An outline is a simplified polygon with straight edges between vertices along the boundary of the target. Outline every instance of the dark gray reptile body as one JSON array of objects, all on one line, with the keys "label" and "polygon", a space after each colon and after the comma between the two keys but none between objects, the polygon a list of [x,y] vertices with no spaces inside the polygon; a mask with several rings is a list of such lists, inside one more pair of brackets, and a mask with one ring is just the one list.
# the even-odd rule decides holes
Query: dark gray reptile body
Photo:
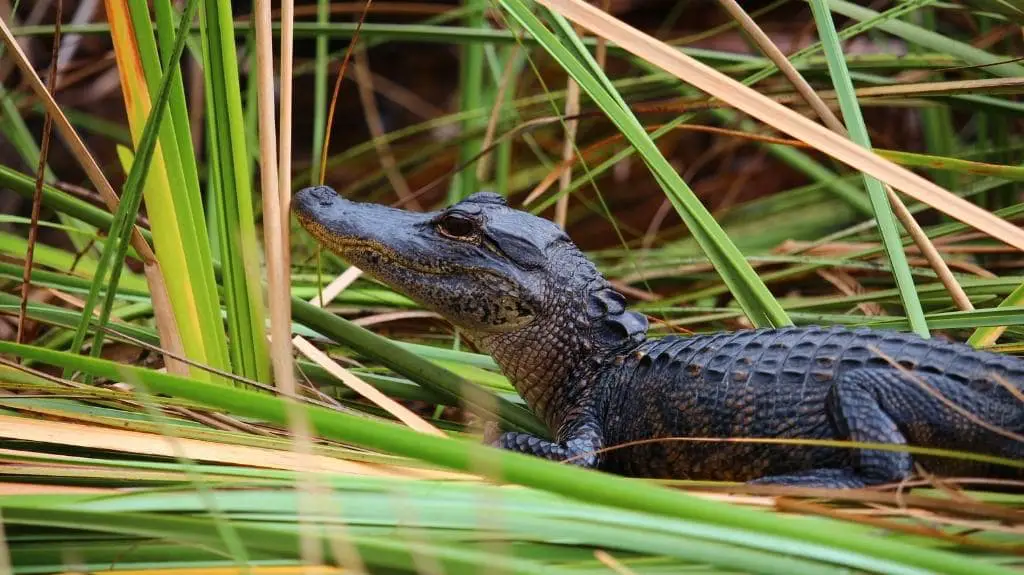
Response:
[{"label": "dark gray reptile body", "polygon": [[[687,338],[673,337],[643,343],[633,352],[625,355],[621,366],[602,375],[605,445],[618,445],[656,437],[743,437],[849,439],[851,419],[866,418],[870,428],[860,430],[860,441],[899,442],[900,435],[908,444],[998,455],[1013,459],[1024,459],[1024,443],[998,431],[1024,433],[1024,405],[1006,386],[1024,383],[1024,362],[1012,357],[978,351],[966,346],[897,332],[808,327],[745,331]],[[653,477],[740,480],[794,475],[817,469],[855,469],[864,453],[857,450],[743,443],[659,442],[608,452],[600,466],[624,474]],[[918,456],[913,459],[933,473],[948,476],[1023,476],[1011,468],[937,457]],[[875,373],[882,376],[874,386],[867,377],[869,403],[863,416],[847,405],[848,414],[834,404],[841,394],[838,384],[859,373]],[[962,409],[969,417],[946,405],[936,394]],[[879,418],[886,418],[896,429],[886,429]],[[976,421],[984,421],[999,429],[987,430]],[[886,461],[894,455],[874,452]],[[858,406],[854,392],[849,403]],[[895,364],[908,371],[901,375]]]},{"label": "dark gray reptile body", "polygon": [[892,331],[812,327],[744,331],[703,336],[647,339],[647,318],[625,309],[625,301],[558,227],[543,219],[509,208],[499,196],[480,192],[441,212],[417,213],[343,200],[327,187],[305,189],[295,195],[295,210],[304,226],[324,244],[381,281],[446,317],[480,349],[492,355],[527,404],[554,432],[555,442],[516,432],[504,432],[494,442],[504,448],[634,476],[749,481],[849,488],[910,478],[916,463],[938,476],[1024,477],[1021,468],[895,451],[785,444],[699,441],[703,438],[741,438],[845,440],[959,450],[1024,461],[1024,360],[975,350],[966,346]]}]

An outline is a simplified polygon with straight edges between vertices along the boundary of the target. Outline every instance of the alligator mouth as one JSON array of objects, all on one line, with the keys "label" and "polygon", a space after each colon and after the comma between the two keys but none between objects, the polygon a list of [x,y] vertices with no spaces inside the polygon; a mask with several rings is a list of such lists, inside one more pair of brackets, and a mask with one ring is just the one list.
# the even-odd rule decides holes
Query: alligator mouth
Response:
[{"label": "alligator mouth", "polygon": [[376,249],[380,252],[384,246],[377,242],[354,236],[347,236],[336,231],[330,229],[315,218],[307,215],[300,211],[296,211],[297,218],[301,225],[320,243],[340,255],[344,255],[352,249]]},{"label": "alligator mouth", "polygon": [[[347,236],[330,229],[314,218],[298,212],[298,219],[305,229],[320,243],[325,247],[343,257],[353,256],[362,253],[370,253],[376,255],[380,260],[380,264],[394,264],[404,268],[414,269],[423,273],[431,273],[431,270],[423,269],[402,257],[395,251],[380,242],[354,236]],[[440,273],[439,269],[433,273]]]},{"label": "alligator mouth", "polygon": [[[306,230],[319,242],[332,251],[345,258],[359,254],[372,254],[377,260],[373,266],[383,271],[388,265],[426,275],[437,276],[448,276],[459,271],[478,271],[487,272],[488,270],[476,268],[470,268],[458,270],[447,265],[431,266],[426,266],[403,255],[396,250],[379,241],[353,236],[347,236],[342,233],[332,230],[312,217],[297,210],[297,218]],[[369,275],[374,275],[375,269],[364,269]]]}]

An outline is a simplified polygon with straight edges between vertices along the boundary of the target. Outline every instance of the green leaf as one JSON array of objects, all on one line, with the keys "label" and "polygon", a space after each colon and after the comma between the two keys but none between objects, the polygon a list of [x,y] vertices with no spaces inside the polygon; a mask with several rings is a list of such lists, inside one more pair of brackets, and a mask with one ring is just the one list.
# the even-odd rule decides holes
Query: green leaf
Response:
[{"label": "green leaf", "polygon": [[[878,23],[877,28],[924,48],[957,56],[970,65],[981,66],[979,70],[1002,77],[1012,78],[1024,76],[1024,66],[1006,61],[1011,58],[995,55],[937,32],[931,31],[906,22],[894,19],[890,19]],[[879,17],[879,13],[844,0],[827,0],[832,11],[854,19],[863,21]]]},{"label": "green leaf", "polygon": [[[993,326],[979,327],[970,337],[967,341],[968,344],[976,347],[993,345],[1004,331],[1007,325],[1024,324],[1024,315],[1015,319],[1008,319],[1005,323]],[[990,311],[998,311],[1017,306],[1024,306],[1024,282],[1015,289],[1003,300],[999,303],[996,309]]]},{"label": "green leaf", "polygon": [[[707,210],[657,148],[646,131],[597,65],[578,41],[569,40],[571,49],[546,28],[521,0],[503,0],[502,5],[580,85],[582,90],[595,102],[637,150],[665,191],[667,196],[714,265],[735,298],[755,326],[782,326],[791,324],[790,320],[763,283]],[[576,38],[575,33],[564,23],[558,27],[564,39]]]},{"label": "green leaf", "polygon": [[246,133],[244,129],[236,46],[230,3],[206,1],[200,14],[200,29],[202,34],[203,62],[209,159],[208,194],[217,219],[215,228],[222,267],[221,279],[224,287],[224,300],[227,313],[229,352],[234,373],[266,384],[271,378],[266,332],[265,307],[262,292],[262,275],[260,269],[260,248],[255,220]]},{"label": "green leaf", "polygon": [[[919,570],[972,575],[1009,574],[1014,571],[989,562],[922,546],[897,541],[884,534],[872,535],[850,529],[850,525],[830,520],[813,520],[776,515],[686,494],[649,483],[572,467],[517,453],[501,451],[465,440],[427,436],[390,423],[382,423],[314,406],[301,406],[317,432],[323,437],[420,460],[456,470],[469,471],[556,493],[578,500],[665,517],[671,517],[706,523],[709,527],[735,529],[745,533],[744,543],[756,548],[784,549],[795,557],[829,557],[832,562],[854,568],[898,573]],[[282,399],[237,388],[227,387],[113,362],[0,341],[0,352],[15,355],[130,383],[148,391],[186,398],[243,417],[249,417],[286,425],[286,405]],[[18,516],[20,521],[42,520],[27,510]],[[199,538],[210,531],[197,528],[192,534]],[[61,515],[57,512],[46,519],[60,521]],[[5,506],[5,518],[10,519]]]},{"label": "green leaf", "polygon": [[966,4],[976,7],[979,10],[993,12],[1004,16],[1020,25],[1024,26],[1024,8],[1019,3],[1012,0],[966,0]]},{"label": "green leaf", "polygon": [[[484,77],[484,47],[482,43],[474,42],[461,47],[460,76],[460,92],[459,105],[461,110],[466,111],[490,106],[492,102],[485,102]],[[470,167],[463,169],[451,179],[448,196],[449,203],[454,203],[466,196],[479,190],[480,184],[477,180],[476,170]],[[471,29],[488,30],[486,12],[490,4],[489,0],[462,0],[468,12],[465,19],[466,26]],[[477,138],[468,138],[459,145],[459,165],[464,165],[480,152],[481,140]],[[464,134],[470,134],[478,131],[481,127],[481,118],[467,118],[463,123],[462,128]]]},{"label": "green leaf", "polygon": [[[912,331],[923,337],[930,337],[928,328],[903,248],[895,216],[892,211],[887,193],[880,181],[865,174],[864,179],[874,213],[876,222]],[[852,140],[861,146],[870,149],[871,143],[843,55],[842,49],[827,4],[827,0],[810,0],[811,7],[826,56],[846,126]]]},{"label": "green leaf", "polygon": [[[133,228],[143,196],[143,188],[155,151],[160,129],[172,87],[171,74],[166,74],[162,81],[150,115],[147,120],[138,144],[137,159],[128,175],[111,229],[110,239],[105,246],[99,262],[93,284],[83,308],[82,320],[77,329],[71,345],[72,352],[79,353],[102,287],[106,287],[106,295],[99,316],[99,325],[104,327],[109,318]],[[178,62],[183,51],[188,29],[188,25],[182,25],[179,30],[174,49],[168,57],[168,68]],[[97,357],[101,350],[103,331],[95,333],[92,352]],[[189,23],[199,0],[190,0],[183,23]],[[103,286],[107,281],[108,267],[110,271],[109,285]]]}]

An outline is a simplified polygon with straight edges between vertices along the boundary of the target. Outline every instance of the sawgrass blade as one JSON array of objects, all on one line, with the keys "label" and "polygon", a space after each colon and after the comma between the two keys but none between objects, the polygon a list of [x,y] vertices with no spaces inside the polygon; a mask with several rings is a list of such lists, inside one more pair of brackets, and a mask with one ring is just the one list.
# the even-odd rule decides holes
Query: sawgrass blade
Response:
[{"label": "sawgrass blade", "polygon": [[[455,406],[464,400],[469,408],[479,413],[488,413],[487,405],[497,406],[496,413],[502,421],[514,427],[542,437],[550,435],[545,426],[534,416],[520,406],[512,404],[503,398],[460,377],[451,372],[404,349],[384,338],[315,306],[297,298],[292,299],[292,312],[295,320],[326,336],[346,345],[422,385],[431,391],[442,396]],[[485,400],[474,403],[473,398],[482,396]]]},{"label": "sawgrass blade", "polygon": [[[461,46],[459,93],[459,108],[464,111],[488,107],[494,103],[485,101],[484,45],[478,41]],[[471,167],[462,170],[452,178],[448,192],[448,203],[454,203],[466,196],[479,190],[480,183],[477,178],[477,171]],[[462,0],[466,10],[465,27],[476,30],[488,30],[486,12],[489,7],[489,0]],[[464,165],[480,153],[481,140],[476,138],[468,138],[461,143],[459,149],[459,165]],[[462,125],[463,133],[468,134],[481,130],[481,118],[475,117],[464,121]]]},{"label": "sawgrass blade", "polygon": [[[985,561],[932,548],[897,541],[835,521],[774,515],[697,497],[655,485],[558,464],[530,456],[492,449],[470,441],[427,436],[391,424],[381,423],[314,406],[302,406],[320,436],[409,457],[455,470],[485,470],[498,478],[552,492],[572,499],[664,517],[704,523],[707,529],[735,530],[744,544],[755,548],[784,550],[796,557],[827,557],[835,563],[858,569],[889,571],[917,568],[954,574],[1009,574],[1013,570]],[[162,393],[189,399],[233,414],[286,425],[286,404],[281,398],[108,361],[0,341],[0,353],[12,354],[141,386],[153,393]],[[18,519],[56,525],[64,521],[60,510],[46,516],[46,521],[26,510]],[[196,525],[193,535],[209,533],[208,528]],[[130,516],[109,515],[111,521]],[[239,532],[248,543],[250,539],[240,527]]]},{"label": "sawgrass blade", "polygon": [[[953,55],[961,59],[966,63],[978,66],[987,73],[1009,78],[1024,76],[1024,66],[1013,62],[1006,62],[1012,58],[995,55],[937,32],[926,29],[898,19],[887,19],[878,23],[877,28],[917,45],[932,50]],[[827,0],[830,9],[839,14],[861,21],[878,18],[880,13],[844,0]]]},{"label": "sawgrass blade", "polygon": [[[315,46],[313,108],[312,128],[311,132],[312,138],[311,150],[322,150],[324,145],[326,128],[328,87],[328,36],[317,36]],[[316,23],[322,25],[327,24],[330,19],[330,0],[317,0]],[[321,154],[313,154],[309,174],[309,181],[314,182],[319,181]]]},{"label": "sawgrass blade", "polygon": [[[75,254],[44,244],[36,243],[34,259],[38,265],[60,270],[96,281],[99,264],[93,259],[84,260],[76,258]],[[0,232],[0,252],[4,253],[13,258],[23,257],[27,250],[28,242],[24,237],[5,232]],[[124,274],[123,280],[129,285],[137,289],[145,286],[145,280],[135,274]]]},{"label": "sawgrass blade", "polygon": [[[864,183],[867,188],[878,230],[896,281],[911,330],[923,337],[930,337],[929,331],[902,245],[899,229],[882,182],[864,173]],[[827,4],[827,0],[809,0],[818,31],[829,65],[832,81],[836,91],[845,124],[851,139],[860,146],[870,149],[871,143],[845,62],[842,49]]]},{"label": "sawgrass blade", "polygon": [[[205,364],[218,369],[229,370],[230,364],[217,284],[213,269],[213,262],[200,187],[197,160],[192,141],[189,118],[180,69],[175,65],[167,70],[172,76],[173,86],[169,103],[174,137],[160,143],[166,156],[174,156],[168,150],[176,150],[178,161],[169,169],[181,168],[182,187],[171,185],[168,205],[173,208],[172,224],[160,221],[160,224],[177,226],[180,248],[173,252],[173,258],[159,258],[166,277],[179,273],[177,282],[186,282],[194,299],[199,332],[182,333],[183,338],[194,337],[201,340],[205,347]],[[170,52],[173,47],[175,15],[170,1],[153,1],[161,53]],[[152,33],[147,17],[148,11],[133,11],[132,15],[138,26],[137,31],[141,45],[147,45]],[[154,231],[162,213],[150,217]],[[191,22],[191,17],[184,16],[181,26]],[[151,78],[149,82],[152,87],[155,79]],[[155,54],[155,47],[147,51]]]},{"label": "sawgrass blade", "polygon": [[219,249],[231,364],[234,373],[265,384],[271,378],[260,267],[260,252],[253,205],[248,143],[255,140],[247,136],[243,120],[237,53],[230,3],[205,1],[200,16],[208,141],[208,204],[215,222],[211,227],[217,235],[215,243]]},{"label": "sawgrass blade", "polygon": [[[869,201],[858,187],[846,184],[829,170],[798,151],[775,145],[767,145],[768,150],[787,163],[817,181],[824,183],[850,205],[866,214],[871,212]],[[846,40],[891,18],[897,18],[922,6],[932,3],[937,0],[914,0],[897,5],[872,19],[860,23],[843,30],[840,34],[840,39]],[[741,69],[730,70],[731,74],[747,72],[752,66],[755,71],[742,80],[742,85],[751,86],[779,72],[778,68],[767,58],[739,56],[746,62]],[[587,176],[597,177],[635,152],[635,148],[629,147],[617,153],[606,161],[592,169]],[[795,66],[805,62],[822,49],[821,42],[814,42],[788,56]],[[694,114],[683,114],[652,133],[651,137],[656,140],[670,132],[672,128],[692,119]],[[661,69],[637,57],[633,62],[644,69],[653,72],[653,76],[664,75]],[[576,179],[565,192],[572,191],[587,183],[587,179],[582,177]],[[731,121],[735,115],[728,111],[715,109],[714,113],[719,117]],[[753,123],[743,118],[741,126],[752,131]],[[545,207],[558,199],[559,193],[537,208]],[[683,48],[681,52],[701,57]]]},{"label": "sawgrass blade", "polygon": [[[82,346],[102,287],[107,290],[99,316],[99,325],[105,325],[110,313],[129,245],[129,241],[143,196],[143,187],[154,159],[159,170],[165,169],[156,148],[172,85],[170,74],[165,74],[154,103],[152,113],[148,114],[138,142],[137,159],[128,175],[117,211],[111,226],[110,238],[104,247],[90,292],[83,307],[82,320],[77,329],[71,345],[72,352],[78,353]],[[128,19],[124,13],[112,19],[114,25],[123,25],[120,33],[115,33],[120,50],[129,50],[131,45]],[[187,35],[187,26],[180,26],[173,50],[167,57],[168,67],[176,64],[180,58]],[[91,353],[98,355],[101,350],[103,332],[96,332]],[[191,0],[189,7],[194,10],[198,0]],[[71,374],[65,371],[65,378]]]},{"label": "sawgrass blade", "polygon": [[[148,7],[127,4],[124,0],[108,0],[107,5],[111,20],[121,32],[116,35],[115,51],[121,71],[141,70],[141,74],[125,73],[122,78],[125,103],[132,132],[138,135],[153,107],[149,95],[159,93],[163,81],[170,83],[167,101],[169,119],[160,126],[154,165],[143,192],[159,261],[182,344],[181,353],[191,360],[223,370],[229,367],[219,301],[202,213],[196,158],[192,146],[182,80],[177,60],[161,62],[160,53],[173,55],[175,48],[175,30],[169,4],[162,1],[155,4],[161,45],[158,49]],[[128,150],[118,148],[127,172],[133,161]],[[209,372],[193,370],[194,375],[201,378],[209,377]],[[125,34],[122,29],[130,24],[132,32]],[[187,21],[178,26],[186,30]]]},{"label": "sawgrass blade", "polygon": [[[1024,324],[1024,316],[1013,320],[1008,318],[1005,324],[999,325],[993,325],[977,328],[967,341],[968,344],[977,347],[982,347],[994,345],[999,338],[1006,330],[1008,325]],[[993,311],[1004,310],[1007,308],[1020,307],[1024,307],[1024,283],[1021,283],[1016,289],[1003,299]]]},{"label": "sawgrass blade", "polygon": [[[680,568],[691,562],[726,566],[745,571],[786,574],[841,573],[840,569],[822,561],[802,560],[747,548],[726,540],[700,537],[695,525],[676,520],[651,520],[645,516],[578,503],[531,490],[503,493],[497,488],[480,485],[458,485],[387,480],[372,483],[356,478],[340,477],[330,482],[337,491],[327,505],[337,510],[335,514],[323,512],[323,519],[332,523],[343,521],[348,531],[358,536],[375,536],[374,525],[388,525],[398,540],[413,539],[402,527],[432,534],[429,539],[442,546],[483,533],[516,541],[518,546],[528,546],[534,541],[549,549],[549,553],[531,554],[530,558],[558,568],[560,563],[578,563],[587,561],[588,549],[574,549],[564,543],[570,536],[586,546],[600,547],[623,557],[627,565],[635,554],[647,560],[660,556],[667,566]],[[22,506],[73,509],[91,513],[198,516],[203,504],[190,494],[171,491],[131,496],[96,498],[53,496],[30,503],[11,501]],[[259,525],[274,523],[291,533],[297,514],[297,499],[293,493],[282,489],[255,489],[236,493],[225,490],[215,492],[216,503],[230,517],[247,518]],[[480,521],[477,500],[486,500],[491,513],[502,519],[500,525],[492,526]],[[404,513],[393,505],[396,496],[407,500]],[[475,497],[465,497],[468,490]]]},{"label": "sawgrass blade", "polygon": [[[165,516],[150,514],[108,513],[11,505],[5,508],[5,520],[13,524],[71,528],[87,527],[101,533],[142,536],[173,541],[182,541],[229,556],[231,549],[223,543],[214,525],[200,518]],[[547,573],[570,575],[574,571],[542,565],[533,561],[453,546],[405,541],[387,535],[359,536],[344,534],[347,544],[353,545],[364,562],[379,569],[409,571],[415,569],[417,557],[429,557],[448,573],[466,574],[479,572],[482,568],[498,566],[503,572],[526,575],[540,575]],[[282,529],[278,526],[241,523],[233,527],[245,543],[246,548],[263,556],[297,559],[301,535],[294,529]],[[330,531],[319,531],[315,537],[325,543],[341,535]],[[332,562],[343,562],[344,558],[333,551],[330,556]],[[329,545],[331,551],[337,548]]]},{"label": "sawgrass blade", "polygon": [[[790,324],[789,319],[760,279],[686,184],[659,151],[649,136],[598,66],[578,42],[570,40],[570,47],[562,43],[520,0],[504,0],[502,5],[580,85],[581,89],[591,98],[637,149],[665,191],[667,196],[702,248],[706,252],[735,298],[755,326],[781,326]],[[560,25],[555,24],[564,39],[576,38],[575,34],[564,22]]]},{"label": "sawgrass blade", "polygon": [[[66,193],[48,184],[44,184],[42,189],[44,205],[58,212],[68,214],[88,224],[108,231],[112,218],[110,212]],[[31,177],[21,173],[8,166],[0,165],[0,183],[6,188],[26,198],[31,198],[34,188],[34,181]],[[140,230],[146,240],[151,241],[151,235],[148,230]]]},{"label": "sawgrass blade", "polygon": [[585,24],[587,28],[618,43],[637,55],[685,80],[790,135],[833,157],[881,180],[904,193],[975,227],[1012,246],[1024,249],[1024,231],[977,206],[963,200],[919,176],[886,161],[785,107],[745,87],[741,84],[685,55],[579,0],[538,0],[544,5],[557,6],[559,11]]},{"label": "sawgrass blade", "polygon": [[[15,148],[22,160],[26,166],[38,166],[40,162],[40,149],[28,127],[21,112],[15,104],[9,91],[0,84],[0,131],[5,137],[10,146]],[[63,213],[58,213],[57,217],[64,225],[75,231],[68,235],[77,252],[82,253],[84,257],[93,259],[95,254],[89,247],[89,237],[95,235],[95,230],[90,226]],[[57,179],[48,165],[44,168],[44,182],[53,183]]]},{"label": "sawgrass blade", "polygon": [[1024,26],[1024,7],[1012,0],[968,0],[964,3],[971,6],[975,6],[982,10],[988,10],[1002,15],[1012,21]]}]

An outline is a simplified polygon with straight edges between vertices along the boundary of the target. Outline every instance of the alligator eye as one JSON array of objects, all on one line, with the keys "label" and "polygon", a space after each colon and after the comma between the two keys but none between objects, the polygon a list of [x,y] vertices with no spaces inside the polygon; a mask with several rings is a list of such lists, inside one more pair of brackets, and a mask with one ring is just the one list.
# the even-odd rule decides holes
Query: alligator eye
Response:
[{"label": "alligator eye", "polygon": [[452,214],[444,216],[440,221],[438,228],[442,234],[455,239],[467,239],[475,235],[476,231],[476,223],[472,220],[462,216]]}]

